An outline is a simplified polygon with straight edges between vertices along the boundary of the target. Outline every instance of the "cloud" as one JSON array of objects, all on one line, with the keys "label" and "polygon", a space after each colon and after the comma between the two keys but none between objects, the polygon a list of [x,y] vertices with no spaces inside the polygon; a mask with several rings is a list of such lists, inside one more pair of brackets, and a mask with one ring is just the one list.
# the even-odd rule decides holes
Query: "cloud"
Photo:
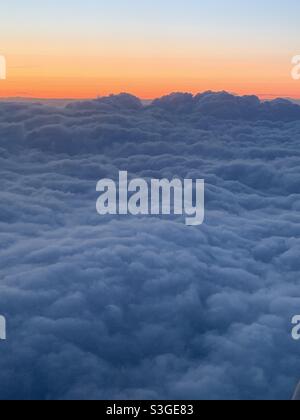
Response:
[{"label": "cloud", "polygon": [[[290,338],[291,318],[300,311],[299,281],[300,193],[299,165],[300,108],[284,101],[262,103],[255,97],[238,98],[228,94],[210,92],[200,95],[176,94],[158,100],[146,107],[129,94],[60,107],[23,103],[0,103],[0,270],[0,313],[6,316],[8,323],[8,341],[0,343],[0,399],[110,399],[114,398],[221,399],[285,399],[291,397],[300,369],[299,344]],[[97,180],[106,177],[117,179],[119,170],[126,170],[134,177],[181,177],[206,178],[206,223],[198,228],[187,228],[180,219],[164,217],[99,217],[95,209]]]},{"label": "cloud", "polygon": [[175,93],[156,100],[152,104],[152,108],[161,108],[170,112],[194,114],[198,116],[205,116],[228,120],[245,120],[256,121],[260,120],[283,121],[294,121],[300,119],[300,109],[299,105],[295,104],[290,101],[282,99],[276,99],[272,101],[261,102],[257,96],[242,96],[244,97],[235,96],[226,92],[213,92],[209,91],[193,96],[191,94]]}]

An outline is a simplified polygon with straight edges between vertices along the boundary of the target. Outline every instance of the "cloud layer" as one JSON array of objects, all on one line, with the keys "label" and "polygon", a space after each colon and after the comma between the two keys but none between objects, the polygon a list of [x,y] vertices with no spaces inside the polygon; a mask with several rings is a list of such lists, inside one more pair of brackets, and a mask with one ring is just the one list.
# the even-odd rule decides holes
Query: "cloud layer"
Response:
[{"label": "cloud layer", "polygon": [[[138,99],[128,95],[75,103],[59,108],[38,104],[0,103],[0,269],[0,313],[8,318],[8,342],[0,342],[0,399],[110,399],[114,398],[219,399],[289,399],[300,375],[299,343],[291,341],[291,316],[300,313],[299,273],[300,269],[300,107],[281,100],[263,104],[255,97],[240,98],[224,93],[208,92],[200,95],[176,94],[155,101],[151,106],[143,107]],[[119,170],[127,170],[132,177],[206,178],[206,223],[198,228],[186,227],[180,219],[164,217],[99,217],[96,212],[96,182],[103,177],[117,179]]]}]

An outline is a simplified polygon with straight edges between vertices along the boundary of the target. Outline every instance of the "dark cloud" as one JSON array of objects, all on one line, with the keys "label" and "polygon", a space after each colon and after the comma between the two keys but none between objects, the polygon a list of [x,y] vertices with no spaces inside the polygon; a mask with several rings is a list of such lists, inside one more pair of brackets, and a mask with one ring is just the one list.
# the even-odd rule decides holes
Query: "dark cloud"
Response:
[{"label": "dark cloud", "polygon": [[[7,316],[9,341],[0,343],[0,399],[90,399],[94,398],[289,399],[300,374],[299,344],[291,339],[291,317],[300,312],[299,271],[300,224],[299,153],[300,125],[299,107],[284,101],[262,103],[255,97],[235,97],[226,93],[206,93],[201,95],[175,94],[158,100],[144,108],[138,99],[127,94],[57,108],[39,104],[0,103],[0,269],[0,313]],[[181,219],[161,217],[99,217],[96,212],[96,183],[101,177],[117,178],[119,170],[127,170],[131,176],[206,178],[206,223],[198,228],[186,227]]]},{"label": "dark cloud", "polygon": [[191,94],[175,93],[156,100],[152,104],[152,108],[160,108],[174,113],[184,113],[195,114],[198,116],[206,116],[229,120],[243,120],[256,121],[260,120],[283,121],[292,121],[300,119],[300,107],[296,104],[284,99],[278,99],[271,101],[261,102],[257,96],[242,96],[244,97],[235,96],[226,92],[211,92],[209,91],[193,96]]}]

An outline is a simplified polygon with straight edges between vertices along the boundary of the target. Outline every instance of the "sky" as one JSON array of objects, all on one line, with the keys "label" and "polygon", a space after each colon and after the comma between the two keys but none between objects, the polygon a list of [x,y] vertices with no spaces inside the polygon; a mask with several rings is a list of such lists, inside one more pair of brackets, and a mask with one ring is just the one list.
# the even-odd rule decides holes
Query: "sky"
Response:
[{"label": "sky", "polygon": [[7,81],[0,81],[0,97],[13,96],[56,98],[88,98],[126,91],[148,100],[175,91],[188,91],[194,93],[207,90],[225,90],[239,94],[256,94],[262,97],[286,96],[300,98],[300,83],[291,79],[292,57],[300,54],[299,29],[300,4],[298,0],[212,0],[208,1],[190,0],[181,1],[177,0],[112,0],[108,2],[101,0],[26,0],[16,0],[2,3],[0,18],[0,53],[7,58]]}]

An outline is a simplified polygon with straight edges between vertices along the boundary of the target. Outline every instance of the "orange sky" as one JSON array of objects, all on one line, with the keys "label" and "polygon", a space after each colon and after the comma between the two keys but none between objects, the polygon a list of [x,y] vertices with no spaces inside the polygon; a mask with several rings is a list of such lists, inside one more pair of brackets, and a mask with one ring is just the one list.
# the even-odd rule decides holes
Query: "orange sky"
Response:
[{"label": "orange sky", "polygon": [[225,57],[221,55],[204,54],[204,59],[186,55],[182,57],[163,56],[159,54],[152,56],[122,56],[116,57],[108,55],[99,56],[53,55],[7,55],[7,80],[0,82],[0,97],[88,98],[126,91],[145,99],[149,99],[176,91],[188,91],[194,93],[207,90],[225,90],[239,94],[256,94],[264,98],[279,96],[300,98],[300,82],[294,81],[291,77],[291,67],[289,56],[285,59],[270,57],[262,57],[260,62],[257,57]]}]

